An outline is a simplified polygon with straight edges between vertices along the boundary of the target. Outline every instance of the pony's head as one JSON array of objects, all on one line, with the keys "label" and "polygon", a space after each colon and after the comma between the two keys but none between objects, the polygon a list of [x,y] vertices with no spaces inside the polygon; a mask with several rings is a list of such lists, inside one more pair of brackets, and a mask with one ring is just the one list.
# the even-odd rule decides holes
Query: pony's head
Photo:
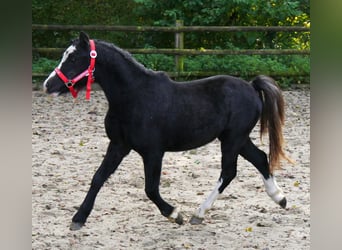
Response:
[{"label": "pony's head", "polygon": [[93,73],[95,65],[95,61],[96,53],[93,41],[89,39],[88,35],[83,32],[81,32],[78,39],[75,39],[70,46],[66,49],[60,62],[56,69],[50,74],[48,78],[44,81],[43,86],[45,92],[54,96],[60,95],[69,91],[76,97],[78,91],[87,85],[87,81],[88,83],[92,77],[93,79]]}]

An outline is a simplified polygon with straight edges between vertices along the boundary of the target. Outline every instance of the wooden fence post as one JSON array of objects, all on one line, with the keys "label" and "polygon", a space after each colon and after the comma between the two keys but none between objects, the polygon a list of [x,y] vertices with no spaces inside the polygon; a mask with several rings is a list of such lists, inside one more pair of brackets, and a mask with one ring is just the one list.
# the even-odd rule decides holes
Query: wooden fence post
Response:
[{"label": "wooden fence post", "polygon": [[[177,74],[179,77],[184,70],[184,56],[182,55],[176,55],[175,58],[175,71]],[[184,49],[184,33],[182,32],[176,32],[175,35],[175,48],[178,49]],[[183,20],[176,20],[176,28],[178,28],[183,27],[184,23]]]}]

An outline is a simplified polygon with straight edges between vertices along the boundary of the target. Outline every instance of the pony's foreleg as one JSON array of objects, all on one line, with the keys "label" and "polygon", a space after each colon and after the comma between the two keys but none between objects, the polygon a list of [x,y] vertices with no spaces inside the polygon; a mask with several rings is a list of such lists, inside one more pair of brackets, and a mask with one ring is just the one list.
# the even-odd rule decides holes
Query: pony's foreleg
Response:
[{"label": "pony's foreleg", "polygon": [[124,156],[128,154],[130,150],[126,148],[116,144],[110,143],[108,147],[107,152],[100,166],[94,175],[92,179],[90,188],[83,202],[77,212],[73,217],[70,227],[71,230],[77,230],[81,228],[85,223],[92,209],[97,195],[101,187],[111,174],[115,171],[122,160]]},{"label": "pony's foreleg", "polygon": [[258,170],[261,173],[267,194],[271,197],[272,200],[278,204],[283,208],[285,208],[287,202],[285,196],[282,191],[280,187],[278,186],[274,177],[270,172],[266,154],[255,146],[250,139],[249,139],[242,148],[240,153],[243,157],[254,165]]},{"label": "pony's foreleg", "polygon": [[161,170],[162,161],[163,153],[150,153],[143,156],[144,163],[145,179],[145,190],[146,194],[151,201],[158,207],[162,215],[166,217],[171,221],[181,225],[183,222],[183,218],[181,214],[177,210],[177,209],[172,206],[162,199],[160,195],[159,189]]}]

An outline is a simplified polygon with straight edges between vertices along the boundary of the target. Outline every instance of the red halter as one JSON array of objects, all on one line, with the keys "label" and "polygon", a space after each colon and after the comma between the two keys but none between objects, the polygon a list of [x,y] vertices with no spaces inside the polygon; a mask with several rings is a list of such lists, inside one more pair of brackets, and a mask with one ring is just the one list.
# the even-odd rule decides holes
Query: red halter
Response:
[{"label": "red halter", "polygon": [[86,99],[89,100],[90,98],[91,84],[95,81],[93,73],[94,73],[95,69],[95,58],[97,57],[97,53],[95,49],[95,44],[93,40],[89,40],[90,46],[90,64],[88,68],[77,76],[72,79],[68,79],[61,71],[60,69],[56,68],[55,71],[56,73],[69,89],[73,97],[76,98],[78,93],[78,91],[74,89],[74,85],[79,81],[86,76],[88,76],[88,78],[86,88]]}]

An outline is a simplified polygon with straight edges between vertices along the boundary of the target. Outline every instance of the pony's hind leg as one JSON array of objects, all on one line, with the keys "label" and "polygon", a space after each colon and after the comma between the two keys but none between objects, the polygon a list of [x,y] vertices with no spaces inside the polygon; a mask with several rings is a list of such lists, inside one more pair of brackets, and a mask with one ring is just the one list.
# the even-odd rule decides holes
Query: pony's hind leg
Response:
[{"label": "pony's hind leg", "polygon": [[167,217],[170,221],[175,222],[180,225],[183,224],[183,219],[182,215],[178,212],[176,208],[167,203],[160,195],[159,188],[161,171],[162,163],[163,153],[150,153],[152,152],[142,155],[144,163],[145,179],[145,190],[146,194],[151,201],[157,206],[163,216]]},{"label": "pony's hind leg", "polygon": [[205,201],[201,205],[197,211],[192,217],[189,222],[194,225],[202,223],[205,213],[211,208],[218,197],[236,176],[237,172],[237,162],[238,152],[241,146],[242,141],[235,137],[235,140],[225,140],[221,139],[222,163],[222,168],[221,172],[220,177],[214,189]]},{"label": "pony's hind leg", "polygon": [[85,223],[92,209],[97,195],[101,187],[111,174],[115,171],[122,160],[124,156],[128,154],[130,150],[123,146],[111,143],[110,143],[108,147],[107,152],[100,166],[94,175],[92,179],[90,188],[83,202],[77,212],[73,217],[70,227],[71,230],[77,230],[81,228]]},{"label": "pony's hind leg", "polygon": [[218,197],[219,197],[220,193],[219,189],[221,186],[223,182],[222,178],[220,178],[215,187],[208,197],[207,198],[201,205],[198,210],[191,218],[189,222],[193,225],[201,224],[204,219],[205,213],[211,208]]},{"label": "pony's hind leg", "polygon": [[285,208],[287,202],[285,196],[280,188],[277,184],[274,176],[270,173],[268,160],[266,154],[255,146],[252,141],[249,139],[242,148],[240,152],[240,155],[253,164],[258,170],[261,173],[267,194],[271,197],[272,200],[278,204],[283,208]]}]

